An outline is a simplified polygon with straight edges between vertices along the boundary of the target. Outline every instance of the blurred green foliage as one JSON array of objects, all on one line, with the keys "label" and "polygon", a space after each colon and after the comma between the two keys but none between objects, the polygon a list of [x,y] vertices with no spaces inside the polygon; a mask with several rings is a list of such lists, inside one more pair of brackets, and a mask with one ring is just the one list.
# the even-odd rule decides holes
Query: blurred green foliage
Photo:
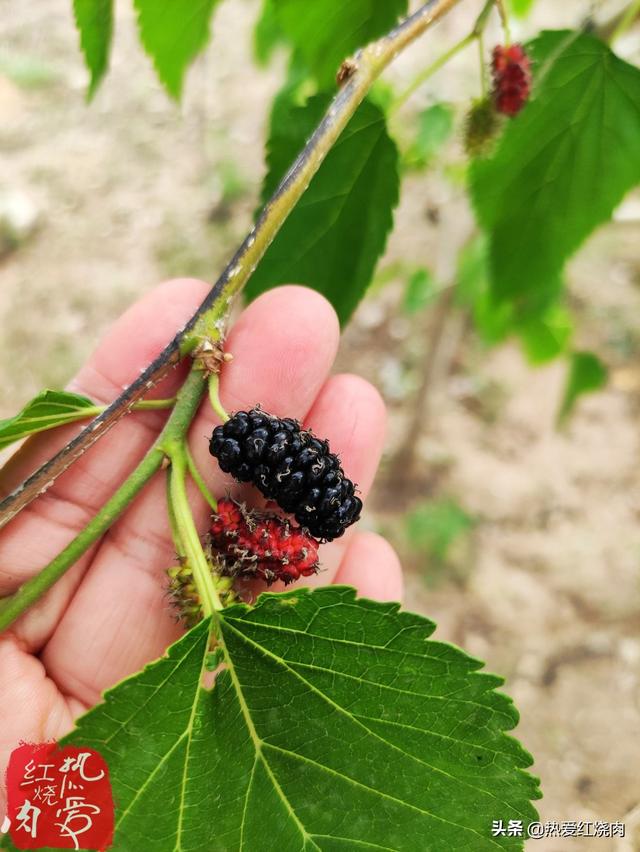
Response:
[{"label": "blurred green foliage", "polygon": [[476,234],[459,252],[457,263],[455,299],[459,306],[467,309],[473,318],[474,326],[482,341],[489,346],[504,340],[511,328],[511,310],[509,305],[505,303],[497,304],[491,293],[488,259],[487,237],[483,234]]},{"label": "blurred green foliage", "polygon": [[475,160],[470,171],[470,191],[480,224],[489,235],[489,265],[492,294],[499,300],[512,303],[515,322],[541,315],[561,292],[563,266],[568,259],[595,227],[608,220],[625,193],[640,181],[640,70],[617,58],[605,44],[590,34],[566,31],[544,32],[529,45],[536,73],[535,96],[517,117],[509,122],[492,156]]},{"label": "blurred green foliage", "polygon": [[287,42],[279,22],[275,6],[272,0],[265,0],[261,13],[254,29],[253,40],[253,48],[255,60],[259,65],[264,66],[269,62],[277,45]]},{"label": "blurred green foliage", "polygon": [[443,498],[421,503],[412,510],[406,518],[405,529],[407,540],[411,548],[427,557],[428,562],[440,564],[445,563],[455,542],[468,535],[476,524],[476,520],[452,499]]},{"label": "blurred green foliage", "polygon": [[573,324],[571,316],[564,306],[554,303],[545,312],[542,316],[535,316],[518,324],[518,331],[526,356],[531,364],[542,364],[554,359],[566,351],[571,339],[573,330]]},{"label": "blurred green foliage", "polygon": [[535,1],[536,0],[508,0],[508,5],[515,15],[519,17],[525,17],[530,11]]},{"label": "blurred green foliage", "polygon": [[33,56],[0,50],[0,76],[4,76],[23,89],[39,89],[56,83],[60,78],[60,74],[55,68]]},{"label": "blurred green foliage", "polygon": [[560,424],[564,424],[579,397],[585,394],[596,391],[604,387],[607,381],[608,372],[606,367],[596,354],[590,352],[574,352],[571,356],[566,387],[558,418]]},{"label": "blurred green foliage", "polygon": [[406,283],[403,301],[403,309],[405,313],[412,315],[421,311],[433,301],[438,292],[435,280],[430,270],[423,267],[415,270],[408,278]]},{"label": "blurred green foliage", "polygon": [[417,117],[417,132],[413,142],[403,156],[403,167],[411,169],[419,169],[428,167],[452,134],[454,127],[454,110],[451,105],[443,102],[438,102],[423,110]]}]

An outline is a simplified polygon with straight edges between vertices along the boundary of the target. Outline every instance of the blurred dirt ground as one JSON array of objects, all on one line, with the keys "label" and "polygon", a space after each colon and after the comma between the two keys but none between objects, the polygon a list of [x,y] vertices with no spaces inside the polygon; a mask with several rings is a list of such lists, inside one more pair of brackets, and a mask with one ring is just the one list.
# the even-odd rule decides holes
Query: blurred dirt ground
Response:
[{"label": "blurred dirt ground", "polygon": [[[535,843],[540,850],[640,849],[640,489],[638,422],[640,409],[640,273],[638,200],[629,200],[624,221],[603,228],[574,259],[568,272],[579,345],[597,350],[612,369],[607,390],[585,399],[564,431],[554,428],[566,366],[529,367],[515,344],[484,351],[456,313],[445,325],[443,367],[435,372],[414,472],[392,465],[407,426],[426,348],[425,319],[401,313],[402,281],[395,275],[364,302],[344,337],[339,367],[362,373],[383,391],[392,411],[388,453],[364,523],[387,532],[404,555],[408,578],[407,605],[439,623],[437,635],[486,660],[489,670],[502,674],[523,718],[516,733],[535,756],[545,798],[539,804],[542,820],[628,820],[626,841],[553,839]],[[0,204],[20,224],[21,236],[0,240],[1,416],[8,416],[42,386],[62,386],[94,345],[97,337],[136,297],[165,277],[194,274],[211,281],[249,225],[263,171],[263,139],[269,102],[281,79],[283,56],[260,72],[251,64],[250,29],[258,4],[236,0],[220,5],[212,44],[191,70],[181,107],[166,99],[137,43],[131,7],[119,2],[112,70],[91,106],[84,102],[86,80],[66,0],[5,6],[0,23]],[[407,179],[383,270],[400,261],[430,266],[440,282],[452,279],[457,251],[473,228],[462,189],[434,172]],[[403,518],[423,499],[452,499],[476,520],[473,529],[438,569],[407,543]],[[475,91],[476,57],[462,56],[425,88],[400,118],[399,134],[410,132],[413,110],[437,97],[462,102]],[[390,78],[402,82],[469,28],[474,12],[460,11],[401,59]],[[536,22],[553,28],[578,23],[584,4],[539,1]]]}]

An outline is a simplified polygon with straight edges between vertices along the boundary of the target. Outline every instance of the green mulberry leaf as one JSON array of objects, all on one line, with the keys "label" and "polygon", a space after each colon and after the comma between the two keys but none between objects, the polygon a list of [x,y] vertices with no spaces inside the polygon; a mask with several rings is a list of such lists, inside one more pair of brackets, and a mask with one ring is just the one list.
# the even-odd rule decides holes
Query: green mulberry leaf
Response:
[{"label": "green mulberry leaf", "polygon": [[517,741],[504,733],[516,726],[518,715],[510,699],[495,690],[501,679],[478,671],[482,664],[450,645],[430,639],[434,623],[391,605],[356,598],[353,588],[337,586],[261,596],[254,607],[239,604],[217,614],[225,665],[211,690],[200,686],[209,658],[209,622],[202,622],[169,649],[168,655],[105,693],[105,702],[87,713],[63,743],[88,746],[101,752],[109,765],[116,805],[114,850],[205,852],[271,848],[285,851],[363,849],[407,850],[522,849],[522,837],[492,836],[493,820],[522,820],[525,826],[537,816],[529,800],[539,797],[536,781],[525,770],[532,760]]},{"label": "green mulberry leaf", "polygon": [[176,98],[180,97],[185,71],[190,63],[205,45],[209,36],[209,25],[213,10],[220,0],[192,0],[188,4],[177,0],[164,0],[160,3],[155,0],[134,0],[134,5],[137,11],[139,32],[144,48],[153,61],[159,77],[169,93]]},{"label": "green mulberry leaf", "polygon": [[427,305],[431,304],[438,294],[438,289],[432,273],[429,269],[422,267],[415,270],[409,277],[406,283],[403,301],[403,309],[406,314],[413,315],[423,310]]},{"label": "green mulberry leaf", "polygon": [[66,391],[50,390],[44,390],[31,400],[18,415],[0,421],[0,449],[33,434],[93,416],[101,410],[89,398]]},{"label": "green mulberry leaf", "polygon": [[536,819],[529,800],[537,795],[536,781],[523,771],[531,759],[518,743],[503,733],[515,726],[518,716],[510,700],[494,690],[502,680],[476,671],[482,665],[450,645],[428,639],[435,626],[421,616],[399,611],[398,605],[356,599],[353,589],[334,586],[310,592],[297,590],[281,595],[263,595],[256,608],[234,607],[223,614],[222,633],[230,664],[217,685],[220,707],[224,695],[223,729],[234,723],[245,730],[244,741],[234,740],[233,749],[221,742],[215,755],[220,772],[232,756],[244,765],[245,783],[234,791],[240,801],[220,814],[231,841],[229,848],[259,848],[267,813],[279,848],[335,850],[361,847],[399,850],[522,848],[521,838],[491,838],[492,819]]},{"label": "green mulberry leaf", "polygon": [[532,315],[545,309],[558,293],[564,263],[596,227],[607,220],[625,195],[640,179],[640,71],[614,55],[609,47],[591,35],[559,31],[542,33],[529,47],[533,61],[535,90],[533,99],[517,117],[510,121],[492,156],[474,161],[471,168],[471,193],[480,222],[489,234],[492,289],[497,298],[514,303],[520,316]]},{"label": "green mulberry leaf", "polygon": [[[209,625],[207,621],[199,624],[170,648],[167,655],[105,693],[104,701],[79,719],[74,730],[60,741],[62,745],[87,746],[100,752],[107,762],[116,807],[114,840],[111,849],[118,852],[172,852],[202,852],[216,848],[217,829],[211,818],[217,807],[217,785],[222,781],[210,775],[209,747],[216,735],[214,724],[214,704],[210,692],[200,686],[208,655]],[[14,850],[10,840],[6,837],[0,848]]]},{"label": "green mulberry leaf", "polygon": [[253,38],[253,50],[255,59],[258,64],[262,66],[267,65],[274,51],[278,44],[284,41],[284,35],[280,27],[276,12],[272,0],[265,0],[260,16],[254,29]]},{"label": "green mulberry leaf", "polygon": [[573,325],[571,317],[567,309],[554,302],[542,315],[530,318],[517,327],[517,332],[520,337],[527,359],[533,364],[542,364],[554,359],[566,351],[570,342],[573,330]]},{"label": "green mulberry leaf", "polygon": [[[393,210],[398,200],[399,187],[397,150],[387,131],[384,113],[377,106],[366,100],[359,108],[326,158],[304,194],[278,233],[248,284],[246,292],[250,299],[280,284],[292,282],[306,284],[324,294],[334,306],[342,322],[346,322],[371,282],[376,263],[383,252],[393,220]],[[319,122],[331,99],[324,95],[314,96],[303,106],[296,106],[286,94],[277,99],[273,110],[268,148],[268,172],[263,185],[263,197],[266,201]]]},{"label": "green mulberry leaf", "polygon": [[416,138],[404,157],[404,165],[409,168],[421,169],[429,165],[451,135],[454,127],[454,111],[450,104],[443,102],[437,102],[428,107],[418,115],[418,126]]},{"label": "green mulberry leaf", "polygon": [[588,352],[575,352],[571,355],[565,392],[558,416],[558,421],[560,425],[565,422],[573,410],[578,400],[582,395],[602,389],[606,384],[608,376],[607,368],[595,353]]},{"label": "green mulberry leaf", "polygon": [[73,7],[76,24],[80,34],[81,46],[91,77],[87,96],[92,97],[107,69],[113,29],[113,0],[73,0]]}]

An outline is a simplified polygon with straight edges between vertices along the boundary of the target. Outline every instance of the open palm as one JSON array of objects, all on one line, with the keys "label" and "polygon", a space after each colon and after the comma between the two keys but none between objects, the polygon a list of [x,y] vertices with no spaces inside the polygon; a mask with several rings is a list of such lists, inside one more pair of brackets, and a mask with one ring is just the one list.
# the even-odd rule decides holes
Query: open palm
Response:
[{"label": "open palm", "polygon": [[[117,522],[37,604],[0,637],[0,778],[10,752],[20,740],[41,741],[60,737],[72,727],[74,718],[99,701],[102,691],[161,655],[181,632],[166,592],[165,570],[176,560],[166,514],[165,482],[157,475]],[[327,301],[309,289],[289,285],[265,294],[242,313],[225,344],[235,359],[223,369],[220,400],[229,412],[259,404],[273,414],[298,418],[326,438],[365,497],[379,463],[385,428],[384,404],[372,385],[353,375],[328,375],[337,351],[339,331],[336,315]],[[166,418],[166,412],[140,411],[124,419],[0,533],[0,596],[12,593],[69,543],[124,479],[156,437]],[[189,279],[167,282],[141,300],[119,319],[69,387],[101,403],[110,402],[161,349],[193,312],[209,288],[205,283]],[[375,534],[350,530],[343,538],[321,548],[322,573],[303,582],[304,586],[340,582],[356,586],[363,595],[382,600],[401,598],[402,583],[398,559],[387,542]],[[4,495],[70,438],[77,425],[31,438],[0,473],[0,490]],[[217,421],[208,403],[203,405],[192,426],[189,446],[214,495],[222,495],[233,485],[208,454],[208,438]],[[172,397],[184,376],[184,365],[168,377],[150,397]],[[200,531],[206,531],[208,508],[195,488],[190,496]]]}]

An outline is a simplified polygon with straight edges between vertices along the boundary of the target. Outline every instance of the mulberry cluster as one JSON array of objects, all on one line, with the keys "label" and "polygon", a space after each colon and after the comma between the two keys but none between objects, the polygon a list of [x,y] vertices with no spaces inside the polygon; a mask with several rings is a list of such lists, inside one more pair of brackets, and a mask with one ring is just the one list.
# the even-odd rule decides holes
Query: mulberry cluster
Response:
[{"label": "mulberry cluster", "polygon": [[492,59],[493,89],[494,102],[498,112],[512,117],[519,113],[529,98],[531,86],[531,77],[530,60],[522,45],[514,44],[507,47],[498,45],[494,48]]},{"label": "mulberry cluster", "polygon": [[216,559],[223,573],[233,576],[248,576],[260,578],[270,584],[278,580],[289,583],[318,571],[318,543],[309,535],[302,530],[292,527],[287,520],[281,517],[248,510],[231,499],[218,500],[218,511],[213,515],[210,530],[210,543],[217,552]]},{"label": "mulberry cluster", "polygon": [[317,438],[309,431],[303,430],[298,422],[290,418],[281,419],[255,408],[249,411],[239,411],[225,423],[214,430],[210,442],[210,453],[218,459],[221,469],[239,481],[253,483],[265,497],[276,501],[285,512],[293,514],[298,523],[318,540],[329,541],[341,536],[347,527],[359,519],[363,503],[355,493],[354,483],[346,477],[337,456],[331,452],[327,441]]}]

